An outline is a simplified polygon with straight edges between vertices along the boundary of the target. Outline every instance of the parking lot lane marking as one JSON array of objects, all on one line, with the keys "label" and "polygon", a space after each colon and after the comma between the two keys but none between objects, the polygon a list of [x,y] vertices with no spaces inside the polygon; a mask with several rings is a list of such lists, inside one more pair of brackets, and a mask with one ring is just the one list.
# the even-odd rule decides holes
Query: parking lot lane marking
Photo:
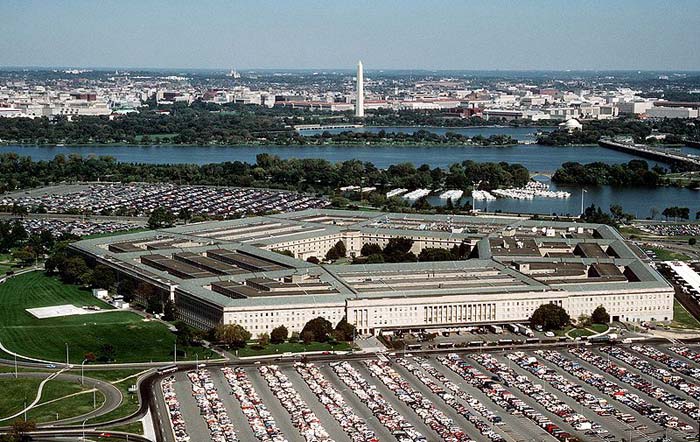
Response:
[{"label": "parking lot lane marking", "polygon": [[211,374],[212,380],[221,400],[222,400],[225,408],[234,425],[237,434],[241,440],[255,440],[257,439],[251,429],[248,421],[246,417],[242,412],[240,403],[236,397],[231,393],[231,389],[219,367],[209,369]]},{"label": "parking lot lane marking", "polygon": [[[511,361],[510,367],[519,375],[527,377],[533,384],[540,384],[544,386],[547,392],[553,394],[576,412],[581,414],[592,423],[596,423],[613,435],[618,439],[623,439],[628,436],[628,432],[621,428],[622,423],[611,416],[600,416],[592,410],[584,405],[580,404],[575,400],[546,381],[537,377],[531,373]],[[580,431],[567,424],[567,426],[572,428],[574,434],[578,435],[581,439],[587,439],[588,437]],[[508,364],[508,359],[503,355],[494,355],[500,363]],[[594,396],[600,396],[603,394],[599,393]],[[540,362],[540,358],[536,359]]]},{"label": "parking lot lane marking", "polygon": [[370,384],[375,385],[383,397],[390,402],[394,409],[398,412],[422,434],[430,441],[435,440],[441,440],[438,434],[426,425],[420,417],[406,404],[397,398],[391,390],[380,380],[373,376],[373,375],[362,362],[358,362],[352,361],[351,366],[357,370]]},{"label": "parking lot lane marking", "polygon": [[[615,408],[624,413],[633,415],[637,421],[636,425],[643,424],[653,431],[646,431],[643,435],[653,438],[663,435],[663,428],[658,424],[646,416],[639,413],[624,403],[616,400],[612,397],[582,381],[566,371],[542,357],[538,357],[539,362],[548,368],[552,369],[569,381],[581,386],[586,392],[603,398],[609,401]],[[568,357],[568,354],[561,354],[565,357]]]},{"label": "parking lot lane marking", "polygon": [[[501,425],[496,425],[488,421],[480,412],[475,409],[465,400],[458,396],[454,395],[457,401],[467,408],[467,410],[475,416],[482,422],[490,426],[494,430],[503,436],[507,441],[512,442],[514,441],[512,434],[506,430],[508,429],[505,424]],[[421,373],[422,373],[447,391],[449,391],[445,383],[441,381],[430,373],[423,367],[414,360]],[[423,361],[440,374],[442,373],[436,368],[431,359],[426,359]],[[487,407],[484,403],[480,401],[482,405],[502,418],[501,413],[496,413],[495,409]],[[499,407],[498,411],[503,411]],[[472,394],[471,397],[475,398]],[[473,425],[470,422],[469,425]]]},{"label": "parking lot lane marking", "polygon": [[505,424],[508,434],[514,438],[519,442],[529,442],[533,440],[555,440],[551,435],[546,432],[529,419],[525,417],[510,414],[505,410],[496,404],[482,392],[470,384],[460,376],[441,363],[433,360],[431,363],[434,367],[449,379],[454,382],[471,395],[497,413],[501,416]]},{"label": "parking lot lane marking", "polygon": [[394,363],[393,368],[406,380],[411,384],[411,386],[428,399],[438,408],[450,418],[465,432],[474,440],[478,440],[484,437],[473,425],[446,403],[440,397],[434,393],[419,379],[398,363]]},{"label": "parking lot lane marking", "polygon": [[[565,355],[579,363],[585,368],[590,371],[601,374],[606,377],[609,381],[616,383],[622,387],[638,395],[651,404],[659,407],[664,411],[669,414],[676,417],[680,420],[686,422],[692,426],[696,435],[697,433],[697,422],[693,422],[688,416],[670,407],[659,400],[634,387],[633,385],[621,381],[610,374],[605,372],[594,365],[571,353],[566,353]],[[611,357],[611,360],[616,359]]]},{"label": "parking lot lane marking", "polygon": [[319,367],[322,373],[325,377],[338,391],[349,405],[354,409],[357,414],[365,420],[366,424],[374,430],[380,440],[385,440],[390,441],[396,439],[383,424],[381,424],[368,408],[360,400],[345,383],[340,380],[330,366],[324,364]]},{"label": "parking lot lane marking", "polygon": [[175,382],[174,387],[179,402],[180,402],[182,414],[185,420],[185,425],[192,441],[207,441],[211,440],[210,432],[202,415],[200,415],[200,411],[193,396],[190,382],[185,372],[177,372],[175,375]]},{"label": "parking lot lane marking", "polygon": [[276,423],[284,434],[288,441],[293,442],[304,442],[304,439],[296,428],[292,425],[290,417],[286,410],[282,406],[278,398],[275,397],[266,382],[261,376],[256,367],[252,369],[246,369],[247,375],[256,391],[267,407],[269,412],[272,413]]},{"label": "parking lot lane marking", "polygon": [[292,366],[286,366],[280,368],[294,386],[296,390],[307,405],[311,409],[321,422],[321,423],[332,439],[338,442],[344,441],[349,442],[349,437],[335,419],[320,402],[305,382]]}]

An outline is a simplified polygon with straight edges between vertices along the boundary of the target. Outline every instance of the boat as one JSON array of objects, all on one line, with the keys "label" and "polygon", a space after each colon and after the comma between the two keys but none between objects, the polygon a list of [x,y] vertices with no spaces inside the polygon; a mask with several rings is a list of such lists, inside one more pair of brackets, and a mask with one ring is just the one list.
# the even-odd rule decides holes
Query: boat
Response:
[{"label": "boat", "polygon": [[403,198],[407,199],[408,200],[416,200],[426,196],[431,193],[431,190],[427,189],[416,189],[404,195]]},{"label": "boat", "polygon": [[439,195],[440,200],[441,199],[446,199],[459,200],[462,196],[464,192],[461,190],[447,190]]}]

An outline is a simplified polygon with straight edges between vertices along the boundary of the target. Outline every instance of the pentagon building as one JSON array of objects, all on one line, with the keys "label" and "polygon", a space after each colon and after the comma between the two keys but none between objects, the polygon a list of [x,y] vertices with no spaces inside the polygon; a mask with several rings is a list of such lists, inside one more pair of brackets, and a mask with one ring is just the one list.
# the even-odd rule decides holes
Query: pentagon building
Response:
[{"label": "pentagon building", "polygon": [[[290,331],[300,331],[307,321],[321,315],[335,324],[345,316],[364,335],[384,330],[441,328],[527,320],[539,305],[550,302],[562,306],[574,319],[603,305],[615,321],[672,320],[674,290],[660,275],[640,258],[640,252],[625,242],[615,229],[602,225],[529,220],[511,217],[426,215],[324,210],[312,210],[269,216],[192,224],[168,229],[78,241],[72,249],[115,270],[120,278],[131,278],[142,287],[135,296],[155,292],[176,302],[178,318],[198,328],[210,328],[222,323],[239,323],[255,335],[284,324]],[[468,250],[468,259],[454,261],[369,264],[312,264],[305,260],[312,256],[322,259],[338,241],[344,241],[348,257],[359,256],[363,244],[375,243],[382,246],[395,237],[411,238],[416,255],[424,248],[450,248],[462,245],[462,250]],[[291,252],[294,258],[277,252]]]}]

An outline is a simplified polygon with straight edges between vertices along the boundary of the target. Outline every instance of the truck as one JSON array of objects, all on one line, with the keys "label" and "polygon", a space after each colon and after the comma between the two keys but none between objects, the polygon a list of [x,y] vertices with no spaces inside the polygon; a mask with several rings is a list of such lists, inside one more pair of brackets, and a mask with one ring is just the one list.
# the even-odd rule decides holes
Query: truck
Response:
[{"label": "truck", "polygon": [[531,329],[526,326],[522,325],[519,325],[518,328],[519,329],[518,331],[523,335],[529,337],[534,337],[534,333]]},{"label": "truck", "polygon": [[519,326],[516,324],[507,324],[507,327],[511,332],[516,334],[519,333]]},{"label": "truck", "polygon": [[503,329],[501,326],[495,325],[489,325],[487,326],[490,331],[495,334],[501,334],[503,333]]}]

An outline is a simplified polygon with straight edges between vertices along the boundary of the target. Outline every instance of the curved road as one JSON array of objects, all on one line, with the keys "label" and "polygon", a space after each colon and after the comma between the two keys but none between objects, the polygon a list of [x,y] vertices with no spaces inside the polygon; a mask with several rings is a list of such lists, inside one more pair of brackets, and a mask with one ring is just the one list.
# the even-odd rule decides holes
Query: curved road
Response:
[{"label": "curved road", "polygon": [[[70,424],[111,412],[121,404],[122,398],[122,394],[120,390],[113,385],[107,382],[87,377],[84,377],[84,384],[88,386],[96,389],[104,395],[105,401],[100,407],[86,414],[69,418],[37,425],[40,427]],[[52,379],[66,381],[76,383],[80,383],[81,377],[77,375],[62,373],[58,374],[36,373],[27,373],[23,372],[18,375],[21,378],[45,379],[49,376],[54,375]],[[14,378],[15,373],[1,373],[0,379]]]}]

